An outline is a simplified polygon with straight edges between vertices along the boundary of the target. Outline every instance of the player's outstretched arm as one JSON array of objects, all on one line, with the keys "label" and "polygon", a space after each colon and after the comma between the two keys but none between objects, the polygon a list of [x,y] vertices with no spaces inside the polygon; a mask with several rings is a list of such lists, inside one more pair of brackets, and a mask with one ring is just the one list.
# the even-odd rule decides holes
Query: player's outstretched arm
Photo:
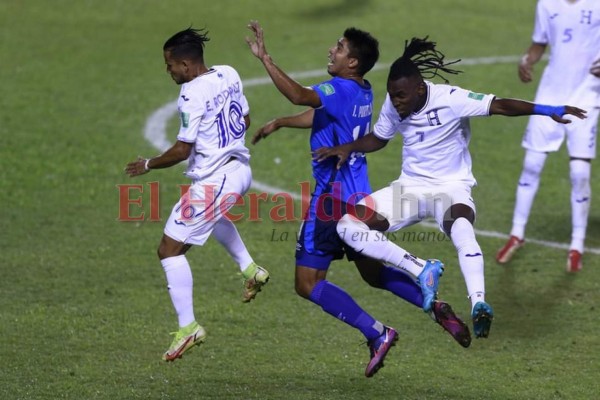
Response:
[{"label": "player's outstretched arm", "polygon": [[509,99],[495,98],[490,105],[490,115],[518,116],[529,115],[545,115],[550,117],[555,121],[560,123],[567,124],[571,122],[571,120],[563,118],[564,115],[572,115],[578,118],[582,119],[586,118],[586,111],[576,107],[566,105],[564,106],[555,106],[541,105],[518,99]]},{"label": "player's outstretched arm", "polygon": [[380,139],[372,133],[370,133],[355,141],[333,147],[322,147],[313,151],[313,159],[320,162],[330,157],[338,157],[337,169],[339,170],[352,152],[358,152],[367,153],[379,150],[387,145],[388,141]]},{"label": "player's outstretched arm", "polygon": [[314,90],[304,87],[290,77],[275,64],[266,49],[264,42],[264,33],[262,28],[257,21],[250,21],[248,28],[255,34],[253,39],[246,37],[246,40],[253,55],[259,59],[263,64],[268,74],[279,91],[295,105],[303,105],[317,108],[321,106],[320,96]]},{"label": "player's outstretched arm", "polygon": [[251,140],[252,145],[269,136],[272,133],[283,127],[294,128],[311,128],[314,116],[314,109],[310,108],[303,112],[298,114],[277,118],[270,121],[257,130]]},{"label": "player's outstretched arm", "polygon": [[180,141],[177,141],[173,146],[160,155],[151,159],[147,159],[140,157],[135,161],[128,163],[125,168],[125,173],[131,177],[142,175],[146,173],[151,169],[157,169],[166,168],[178,164],[178,163],[187,159],[191,153],[193,144]]}]

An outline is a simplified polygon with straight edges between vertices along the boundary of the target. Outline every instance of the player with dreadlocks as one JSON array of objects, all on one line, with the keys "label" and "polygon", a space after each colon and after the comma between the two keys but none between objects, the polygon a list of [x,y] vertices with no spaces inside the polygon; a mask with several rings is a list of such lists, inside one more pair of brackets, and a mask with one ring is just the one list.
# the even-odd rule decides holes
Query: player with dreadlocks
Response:
[{"label": "player with dreadlocks", "polygon": [[[389,186],[377,191],[356,205],[354,214],[346,214],[338,223],[337,230],[342,240],[360,253],[405,270],[414,277],[418,277],[426,261],[419,259],[412,263],[405,262],[405,257],[411,257],[405,250],[385,238],[383,232],[392,232],[412,225],[428,217],[433,217],[455,246],[470,301],[475,337],[487,338],[493,318],[493,308],[485,301],[484,262],[481,249],[474,234],[475,206],[470,190],[476,183],[471,171],[471,158],[468,148],[470,134],[469,117],[495,115],[516,116],[537,114],[551,117],[554,121],[566,124],[571,122],[562,116],[568,113],[578,118],[585,118],[585,111],[575,107],[539,105],[516,99],[502,99],[490,94],[481,94],[450,85],[440,73],[455,74],[461,72],[447,67],[459,61],[445,63],[443,54],[435,49],[436,43],[423,39],[414,38],[406,44],[404,54],[391,65],[387,83],[387,95],[373,132],[356,141],[335,147],[318,149],[315,153],[315,160],[320,161],[332,156],[339,157],[338,168],[355,152],[373,152],[383,148],[397,133],[403,137],[402,168],[400,177]],[[437,274],[429,274],[427,283],[436,291],[444,266],[440,261]],[[441,77],[447,84],[436,84],[423,78]]]}]

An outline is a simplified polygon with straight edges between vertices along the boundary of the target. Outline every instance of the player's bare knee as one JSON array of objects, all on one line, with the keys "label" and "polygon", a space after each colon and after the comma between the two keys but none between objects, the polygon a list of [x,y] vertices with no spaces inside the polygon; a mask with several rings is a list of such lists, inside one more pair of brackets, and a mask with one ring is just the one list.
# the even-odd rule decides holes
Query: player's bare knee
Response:
[{"label": "player's bare knee", "polygon": [[355,264],[363,280],[372,287],[377,288],[382,288],[381,273],[382,273],[383,265],[378,261],[368,258],[355,260]]},{"label": "player's bare knee", "polygon": [[188,250],[191,245],[187,245],[179,242],[165,235],[163,235],[157,251],[158,258],[162,260],[166,258],[178,256],[184,254]]},{"label": "player's bare knee", "polygon": [[305,281],[307,280],[296,279],[295,284],[295,290],[298,295],[303,298],[308,299],[315,285],[313,282]]},{"label": "player's bare knee", "polygon": [[447,236],[451,238],[452,229],[456,221],[462,218],[467,222],[472,225],[475,220],[475,211],[469,206],[465,204],[454,204],[445,213],[443,222],[442,227]]},{"label": "player's bare knee", "polygon": [[295,290],[298,295],[304,298],[308,299],[317,283],[326,278],[326,271],[318,270],[313,268],[302,266],[297,265],[295,273]]},{"label": "player's bare knee", "polygon": [[157,249],[157,255],[160,260],[164,259],[169,257],[167,249],[167,245],[163,237]]},{"label": "player's bare knee", "polygon": [[360,273],[362,279],[370,286],[374,288],[378,288],[378,289],[382,288],[381,276],[381,271],[379,270],[367,270],[359,269],[359,273]]},{"label": "player's bare knee", "polygon": [[170,251],[169,250],[167,246],[163,245],[162,241],[157,250],[157,255],[160,260],[162,260],[166,258],[173,257],[177,255]]}]

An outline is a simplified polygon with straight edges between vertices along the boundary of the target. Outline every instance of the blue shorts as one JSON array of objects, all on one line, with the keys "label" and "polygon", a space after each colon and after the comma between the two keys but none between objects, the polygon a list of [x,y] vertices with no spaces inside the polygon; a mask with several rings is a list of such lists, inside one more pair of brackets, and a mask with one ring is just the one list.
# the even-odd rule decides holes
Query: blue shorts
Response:
[{"label": "blue shorts", "polygon": [[322,270],[327,270],[332,260],[341,259],[345,256],[350,261],[354,261],[365,257],[343,242],[336,230],[337,223],[346,212],[348,207],[346,203],[328,196],[312,196],[310,206],[305,217],[296,246],[296,265]]}]

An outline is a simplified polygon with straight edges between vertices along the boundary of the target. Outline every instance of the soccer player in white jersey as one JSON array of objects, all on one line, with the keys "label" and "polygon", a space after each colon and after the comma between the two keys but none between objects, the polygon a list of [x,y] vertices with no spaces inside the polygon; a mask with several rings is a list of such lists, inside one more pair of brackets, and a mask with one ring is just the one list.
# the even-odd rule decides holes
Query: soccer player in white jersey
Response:
[{"label": "soccer player in white jersey", "polygon": [[[432,216],[455,245],[461,270],[465,280],[470,301],[475,337],[488,337],[493,315],[492,307],[485,301],[484,260],[474,232],[475,206],[470,190],[476,183],[471,171],[471,159],[468,147],[470,136],[469,117],[496,115],[518,116],[537,113],[547,115],[557,122],[568,123],[562,116],[569,113],[583,119],[586,111],[570,106],[555,107],[539,105],[515,99],[501,99],[489,94],[481,94],[445,84],[435,84],[422,78],[439,76],[438,71],[458,73],[443,62],[444,55],[435,49],[435,42],[414,38],[406,47],[403,55],[392,64],[387,81],[387,95],[373,132],[356,141],[332,148],[320,148],[315,153],[315,158],[320,161],[332,156],[339,157],[338,168],[344,163],[352,151],[371,152],[381,149],[396,135],[403,135],[402,171],[400,177],[388,187],[379,190],[360,202],[354,215],[346,214],[338,224],[338,235],[357,251],[403,269],[404,251],[393,242],[381,239],[382,232],[399,230]],[[416,271],[406,270],[414,275]]]},{"label": "soccer player in white jersey", "polygon": [[219,241],[238,264],[245,280],[242,301],[249,302],[269,279],[269,273],[253,261],[233,223],[225,216],[238,197],[244,195],[250,186],[252,178],[249,162],[250,154],[244,143],[245,133],[250,124],[249,105],[244,95],[241,80],[237,72],[231,66],[221,65],[208,68],[204,62],[203,52],[205,43],[209,40],[205,31],[189,28],[175,34],[164,43],[163,50],[167,71],[178,85],[182,85],[178,101],[181,123],[176,143],[161,155],[148,159],[141,158],[127,165],[126,173],[131,176],[143,175],[153,169],[167,168],[186,160],[190,160],[185,175],[193,180],[189,190],[174,207],[165,227],[163,236],[158,249],[158,255],[165,272],[170,296],[178,317],[179,329],[170,347],[163,355],[164,361],[172,361],[181,357],[184,352],[205,340],[206,332],[196,321],[193,306],[193,282],[191,270],[185,255],[192,245],[202,246],[211,234]]},{"label": "soccer player in white jersey", "polygon": [[526,83],[532,80],[533,67],[541,58],[549,45],[551,54],[548,64],[543,73],[534,102],[547,103],[569,103],[588,110],[588,118],[569,125],[554,124],[546,118],[535,116],[530,118],[522,143],[525,150],[523,168],[518,183],[512,225],[509,240],[496,254],[497,263],[506,264],[511,260],[514,254],[525,243],[525,229],[539,184],[541,175],[548,153],[557,151],[566,137],[570,168],[572,223],[572,236],[566,266],[567,272],[576,272],[582,269],[582,258],[591,198],[590,176],[591,172],[591,160],[595,158],[596,148],[596,134],[600,104],[600,69],[597,64],[600,59],[600,0],[540,0],[537,5],[532,43],[519,64],[519,78]]}]

